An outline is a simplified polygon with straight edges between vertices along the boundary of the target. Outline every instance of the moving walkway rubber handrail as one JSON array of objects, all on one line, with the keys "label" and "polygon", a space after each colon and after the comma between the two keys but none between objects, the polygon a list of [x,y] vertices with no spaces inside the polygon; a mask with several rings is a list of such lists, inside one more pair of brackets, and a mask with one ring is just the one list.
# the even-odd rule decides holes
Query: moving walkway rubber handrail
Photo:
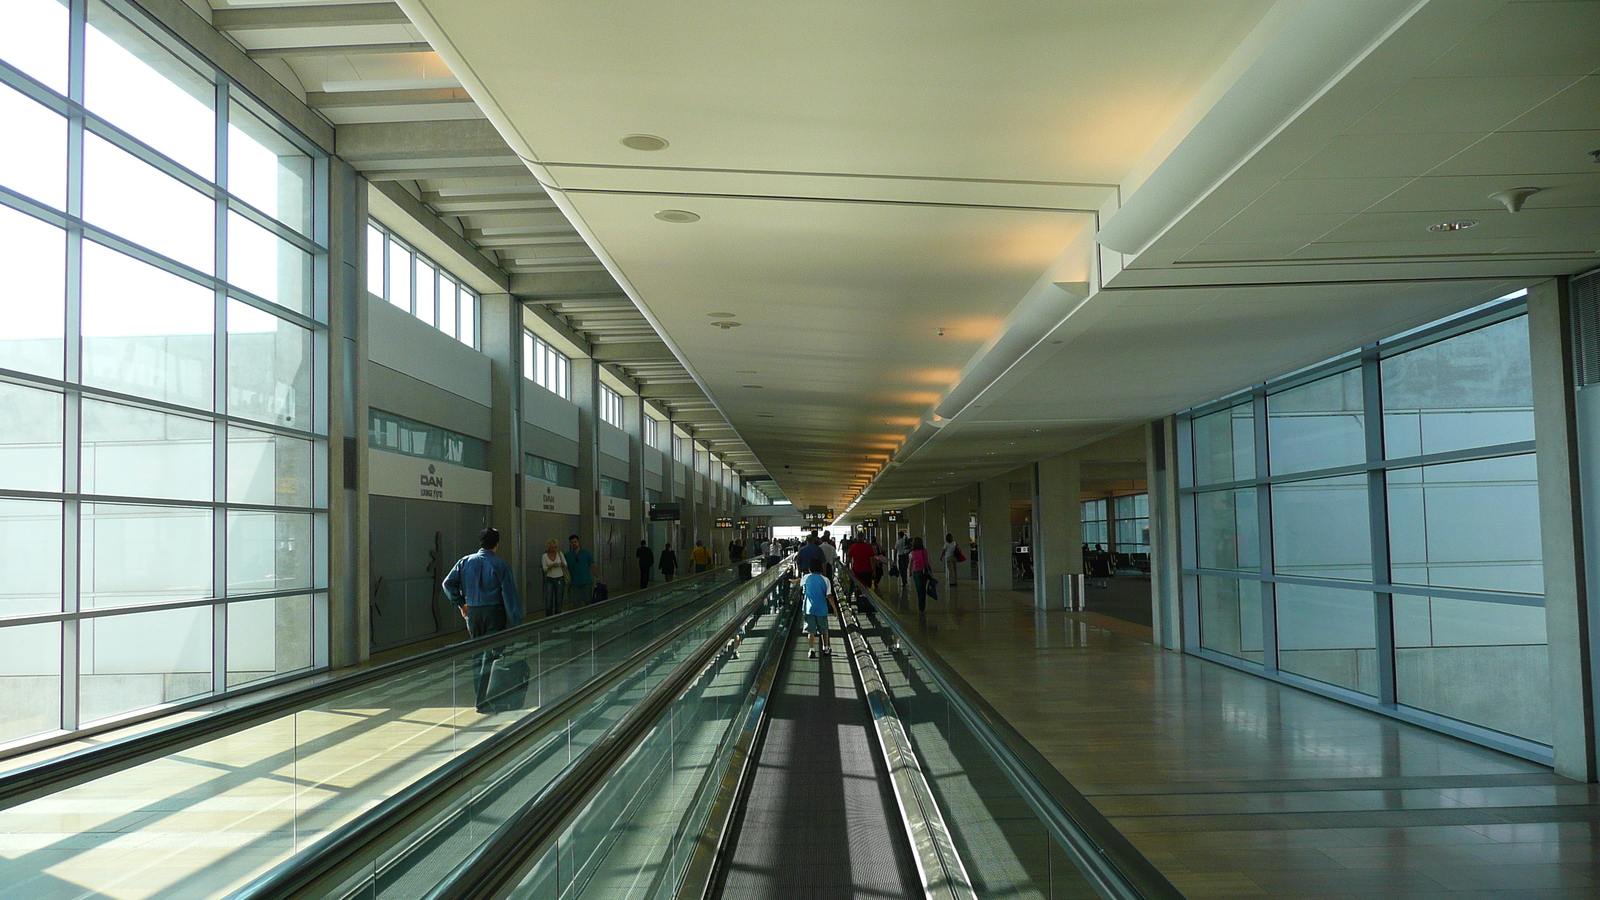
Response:
[{"label": "moving walkway rubber handrail", "polygon": [[839,608],[850,658],[872,718],[879,752],[901,815],[901,823],[910,846],[926,900],[976,900],[976,892],[902,722],[894,709],[893,699],[875,657],[862,632],[856,613],[847,602],[841,602]]},{"label": "moving walkway rubber handrail", "polygon": [[[420,815],[426,815],[442,799],[461,788],[481,786],[486,775],[503,782],[503,774],[494,771],[524,749],[525,740],[537,737],[551,724],[584,705],[648,663],[650,659],[716,611],[715,602],[692,614],[686,621],[578,688],[569,696],[482,741],[324,837],[304,854],[295,855],[228,895],[228,900],[287,900],[291,898],[324,897],[340,880],[350,877],[349,865],[366,855],[375,846],[386,847],[392,836],[407,833]],[[777,565],[751,581],[730,584],[731,593],[757,586],[753,606],[777,579]],[[737,626],[747,618],[748,607],[737,612],[730,620]],[[713,647],[727,640],[725,634],[711,640]],[[451,815],[469,811],[464,807]]]},{"label": "moving walkway rubber handrail", "polygon": [[1059,771],[937,654],[919,644],[876,592],[848,573],[856,589],[872,597],[877,620],[893,633],[902,649],[908,648],[925,664],[928,676],[942,692],[998,766],[1100,895],[1117,900],[1184,900],[1184,895],[1081,793]]},{"label": "moving walkway rubber handrail", "polygon": [[[245,704],[23,766],[0,774],[0,811],[187,748],[240,731],[350,689],[381,681],[423,666],[482,651],[482,646],[465,640],[399,660],[341,675]],[[630,593],[553,616],[530,621],[495,634],[495,644],[522,639],[619,606],[625,602],[631,604],[650,594],[670,588],[677,589],[697,580],[710,581],[715,573],[724,575],[734,567],[723,566],[645,591]],[[666,611],[656,618],[670,614],[677,609]]]},{"label": "moving walkway rubber handrail", "polygon": [[[653,727],[674,700],[688,688],[746,622],[745,614],[734,617],[600,737],[586,752],[536,796],[522,806],[435,887],[422,900],[485,900],[502,897],[519,882],[527,867],[550,843]],[[758,605],[768,587],[752,595],[751,609]]]},{"label": "moving walkway rubber handrail", "polygon": [[718,784],[703,827],[694,839],[695,851],[686,864],[675,895],[678,900],[705,900],[719,893],[731,861],[732,844],[728,839],[760,759],[760,750],[769,721],[772,690],[787,663],[789,643],[797,638],[800,630],[792,624],[800,619],[797,607],[785,613],[792,621],[773,657],[758,675],[752,688],[753,701],[734,741],[728,764]]}]

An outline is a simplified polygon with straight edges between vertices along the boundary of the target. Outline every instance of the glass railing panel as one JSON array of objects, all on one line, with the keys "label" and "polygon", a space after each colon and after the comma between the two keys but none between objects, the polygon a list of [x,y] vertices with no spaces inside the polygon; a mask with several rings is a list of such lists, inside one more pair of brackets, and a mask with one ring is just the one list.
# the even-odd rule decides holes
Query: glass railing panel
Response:
[{"label": "glass railing panel", "polygon": [[0,835],[49,835],[8,853],[0,900],[79,894],[213,898],[235,889],[457,756],[572,692],[676,626],[713,596],[730,592],[729,574],[719,572],[515,633],[515,637],[485,641],[482,649],[527,662],[530,674],[526,696],[514,711],[479,714],[473,674],[482,650],[435,661],[344,692],[253,727],[0,811]]},{"label": "glass railing panel", "polygon": [[[576,709],[539,725],[536,731],[519,739],[521,747],[489,774],[472,776],[471,781],[406,827],[405,835],[388,839],[378,858],[356,864],[336,890],[327,893],[327,897],[410,898],[425,895],[524,805],[538,798],[567,769],[595,746],[617,722],[690,658],[734,616],[741,615],[755,597],[756,585],[749,590],[734,590],[713,603],[713,609],[674,637],[667,645]],[[621,637],[638,649],[684,625],[690,614],[685,611],[639,624]],[[573,663],[586,664],[594,654],[579,655],[547,672],[564,678]],[[564,638],[567,646],[583,645],[587,637],[574,633]],[[684,728],[696,727],[690,713],[680,712]],[[616,788],[615,778],[607,782],[605,794]],[[685,748],[678,753],[685,762],[692,756]],[[578,852],[575,845],[568,847],[569,855]]]}]

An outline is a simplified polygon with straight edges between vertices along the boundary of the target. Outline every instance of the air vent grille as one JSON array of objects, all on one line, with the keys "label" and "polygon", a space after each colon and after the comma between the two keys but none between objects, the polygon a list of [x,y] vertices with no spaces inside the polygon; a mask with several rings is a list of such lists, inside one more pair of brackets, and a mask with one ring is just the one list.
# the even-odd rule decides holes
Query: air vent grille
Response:
[{"label": "air vent grille", "polygon": [[1600,384],[1600,271],[1571,279],[1568,294],[1571,312],[1574,380],[1577,388]]}]

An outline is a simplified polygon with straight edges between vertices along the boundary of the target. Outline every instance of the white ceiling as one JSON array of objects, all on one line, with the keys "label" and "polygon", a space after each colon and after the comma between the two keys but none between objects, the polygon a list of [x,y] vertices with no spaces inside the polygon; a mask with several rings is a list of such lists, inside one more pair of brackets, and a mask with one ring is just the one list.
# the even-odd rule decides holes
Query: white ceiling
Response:
[{"label": "white ceiling", "polygon": [[[1541,277],[1592,268],[1600,241],[1600,171],[1586,154],[1600,146],[1600,3],[1485,0],[1268,2],[810,3],[723,2],[592,4],[543,0],[403,0],[402,7],[763,464],[796,503],[842,507],[875,474],[864,511],[915,502],[1501,295]],[[1095,248],[1086,238],[1141,202],[1209,165],[1218,171],[1159,224],[1136,255]],[[1034,334],[1027,323],[1050,281],[1088,279],[1089,299]],[[1488,199],[1489,192],[1524,185],[1543,188],[1514,216]],[[929,418],[950,391],[978,397],[947,422]],[[1252,82],[1270,65],[1307,81],[1303,97],[1278,83]],[[1240,114],[1265,94],[1285,111],[1268,123]],[[620,139],[641,132],[671,142],[657,153],[629,149]],[[1440,236],[1425,226],[1455,217],[1479,220],[1476,229]],[[1310,45],[1294,18],[1316,17],[1330,40]],[[1220,158],[1198,136],[1221,133],[1239,145]],[[699,222],[667,224],[655,212],[689,209]],[[715,329],[712,312],[732,312],[739,328]],[[914,432],[893,469],[883,463]]]}]

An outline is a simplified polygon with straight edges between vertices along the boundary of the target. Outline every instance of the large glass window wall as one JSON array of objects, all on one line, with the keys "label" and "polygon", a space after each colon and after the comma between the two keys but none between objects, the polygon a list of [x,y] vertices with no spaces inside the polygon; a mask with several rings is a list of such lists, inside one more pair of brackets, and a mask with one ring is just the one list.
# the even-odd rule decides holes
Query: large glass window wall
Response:
[{"label": "large glass window wall", "polygon": [[0,510],[0,745],[81,727],[313,667],[326,647],[326,300],[317,279],[326,266],[325,217],[316,202],[326,160],[202,58],[170,39],[131,5],[100,1],[14,0],[0,29],[0,114],[14,138],[0,145]]},{"label": "large glass window wall", "polygon": [[1273,677],[1286,674],[1350,700],[1540,757],[1552,739],[1527,318],[1518,300],[1508,300],[1416,332],[1188,414],[1184,495],[1190,547],[1184,598],[1199,625],[1190,649],[1233,659]]}]

